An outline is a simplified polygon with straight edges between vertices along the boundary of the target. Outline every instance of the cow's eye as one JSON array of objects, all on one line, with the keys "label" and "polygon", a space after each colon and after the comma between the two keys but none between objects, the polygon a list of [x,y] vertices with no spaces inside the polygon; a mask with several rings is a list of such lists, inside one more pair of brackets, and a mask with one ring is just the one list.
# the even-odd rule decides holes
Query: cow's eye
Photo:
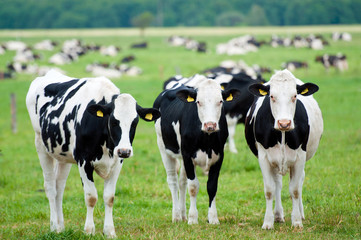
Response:
[{"label": "cow's eye", "polygon": [[196,101],[196,102],[200,107],[202,105],[200,101]]},{"label": "cow's eye", "polygon": [[273,102],[275,102],[275,98],[272,94],[270,97]]},{"label": "cow's eye", "polygon": [[297,95],[294,95],[292,98],[292,102],[295,102],[297,98]]}]

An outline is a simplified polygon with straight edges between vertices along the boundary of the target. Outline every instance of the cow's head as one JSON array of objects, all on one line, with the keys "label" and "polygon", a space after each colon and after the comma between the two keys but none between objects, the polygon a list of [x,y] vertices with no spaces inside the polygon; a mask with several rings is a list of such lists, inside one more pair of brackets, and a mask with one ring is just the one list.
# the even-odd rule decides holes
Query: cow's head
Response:
[{"label": "cow's head", "polygon": [[201,123],[201,130],[209,134],[215,132],[219,130],[219,125],[218,123],[221,115],[223,103],[225,101],[231,101],[239,95],[240,91],[236,89],[230,89],[226,91],[222,91],[221,87],[218,83],[211,79],[206,79],[199,84],[196,89],[186,89],[178,91],[177,94],[178,98],[187,103],[193,104],[197,104],[197,108],[199,119]]},{"label": "cow's head", "polygon": [[143,108],[137,104],[135,99],[130,94],[120,94],[113,98],[111,103],[104,105],[96,104],[88,106],[87,110],[93,115],[99,118],[103,118],[107,123],[107,131],[110,139],[114,146],[113,155],[122,158],[130,158],[133,154],[132,143],[134,138],[136,129],[139,119],[139,117],[146,121],[154,121],[160,117],[160,112],[153,108]]},{"label": "cow's head", "polygon": [[282,131],[289,131],[294,129],[294,118],[296,107],[297,96],[300,95],[304,96],[308,96],[318,91],[318,86],[312,83],[306,83],[301,85],[297,85],[296,82],[297,80],[291,72],[287,70],[282,70],[284,71],[279,71],[271,77],[270,81],[266,85],[260,84],[254,84],[249,86],[249,91],[256,96],[262,97],[266,96],[270,97],[270,103],[272,114],[275,120],[274,125],[274,129]]}]

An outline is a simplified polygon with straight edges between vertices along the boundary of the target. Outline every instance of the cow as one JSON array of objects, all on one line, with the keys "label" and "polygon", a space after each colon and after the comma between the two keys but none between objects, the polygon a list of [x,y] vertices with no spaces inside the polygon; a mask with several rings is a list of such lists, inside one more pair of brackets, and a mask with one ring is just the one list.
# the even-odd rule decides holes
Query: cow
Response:
[{"label": "cow", "polygon": [[[289,172],[290,176],[289,192],[291,196],[293,207],[291,217],[293,226],[303,228],[302,219],[304,219],[304,213],[302,199],[302,187],[305,176],[304,168],[306,161],[310,159],[315,153],[318,147],[323,130],[323,121],[321,111],[317,103],[312,94],[318,91],[318,86],[312,83],[304,83],[287,70],[277,72],[271,77],[270,81],[264,84],[254,84],[249,87],[249,91],[257,97],[254,103],[247,114],[245,128],[245,136],[250,149],[258,158],[263,177],[264,185],[264,192],[266,200],[266,211],[262,228],[271,230],[274,226],[274,222],[284,222],[284,215],[281,200],[282,177]],[[273,199],[275,199],[275,208],[273,214]]]},{"label": "cow", "polygon": [[348,64],[347,60],[346,55],[339,53],[335,55],[331,55],[325,54],[321,56],[316,56],[315,61],[317,62],[321,62],[325,68],[325,69],[328,73],[330,67],[333,67],[338,70],[342,72],[348,69]]},{"label": "cow", "polygon": [[98,198],[93,177],[94,170],[104,180],[104,192],[103,197],[105,205],[105,218],[103,232],[107,237],[116,237],[113,221],[112,212],[116,182],[123,163],[123,159],[131,157],[133,153],[132,145],[139,117],[147,121],[152,121],[160,117],[159,111],[152,108],[141,108],[130,94],[121,94],[119,90],[111,81],[104,77],[76,79],[63,75],[55,71],[50,71],[43,77],[38,77],[31,84],[26,99],[26,104],[35,133],[35,144],[41,166],[43,170],[45,191],[50,205],[50,230],[59,232],[64,230],[64,222],[62,208],[62,199],[67,177],[72,165],[77,163],[83,187],[87,212],[84,230],[89,234],[95,234],[95,227],[93,219],[93,211]]},{"label": "cow", "polygon": [[282,62],[281,67],[287,69],[292,72],[293,71],[297,69],[303,68],[308,69],[308,64],[307,62],[297,61],[288,61],[283,63]]},{"label": "cow", "polygon": [[[157,141],[161,156],[167,175],[167,180],[172,196],[173,201],[172,214],[172,221],[175,222],[187,219],[186,214],[186,204],[185,200],[187,184],[190,197],[190,205],[188,217],[188,224],[198,224],[198,213],[196,205],[196,198],[199,191],[199,182],[196,175],[195,168],[198,164],[204,171],[208,173],[207,189],[209,198],[208,221],[211,224],[220,224],[217,215],[215,198],[217,190],[218,180],[219,175],[224,156],[224,148],[228,135],[227,123],[223,107],[224,101],[231,101],[239,96],[239,91],[234,89],[226,91],[222,91],[221,86],[216,82],[203,76],[199,78],[198,82],[194,88],[180,84],[171,89],[164,90],[157,98],[152,106],[161,112],[161,118],[157,119],[155,123],[155,127],[157,135]],[[181,166],[178,183],[178,170],[181,162]]]},{"label": "cow", "polygon": [[143,49],[148,47],[148,43],[146,42],[141,42],[139,43],[135,43],[131,45],[131,48],[136,48]]}]

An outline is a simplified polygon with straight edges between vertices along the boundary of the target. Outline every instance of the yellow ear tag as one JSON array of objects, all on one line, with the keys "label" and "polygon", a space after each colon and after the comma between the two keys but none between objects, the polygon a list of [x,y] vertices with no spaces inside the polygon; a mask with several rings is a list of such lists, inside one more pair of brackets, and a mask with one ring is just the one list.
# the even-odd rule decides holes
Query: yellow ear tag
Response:
[{"label": "yellow ear tag", "polygon": [[103,112],[99,110],[97,112],[97,116],[99,117],[103,117]]},{"label": "yellow ear tag", "polygon": [[225,89],[224,86],[221,85],[221,89],[224,90]]},{"label": "yellow ear tag", "polygon": [[267,92],[261,89],[259,89],[259,93],[264,96],[268,94]]},{"label": "yellow ear tag", "polygon": [[153,117],[152,113],[147,113],[144,118],[148,120],[152,120]]},{"label": "yellow ear tag", "polygon": [[233,99],[233,97],[231,93],[227,98],[226,101],[232,101]]},{"label": "yellow ear tag", "polygon": [[188,96],[187,101],[188,102],[193,102],[194,100],[195,99],[190,96]]},{"label": "yellow ear tag", "polygon": [[305,88],[301,93],[301,95],[305,94],[309,91],[308,88]]}]

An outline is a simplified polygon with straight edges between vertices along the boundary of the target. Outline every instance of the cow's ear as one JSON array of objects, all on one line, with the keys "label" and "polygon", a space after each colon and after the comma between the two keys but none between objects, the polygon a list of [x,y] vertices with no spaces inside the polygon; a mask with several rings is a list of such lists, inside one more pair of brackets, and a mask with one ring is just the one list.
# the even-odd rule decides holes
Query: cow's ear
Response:
[{"label": "cow's ear", "polygon": [[311,95],[319,90],[319,88],[316,84],[310,83],[306,83],[302,85],[297,85],[297,93],[304,96],[308,96]]},{"label": "cow's ear", "polygon": [[256,96],[260,96],[260,97],[264,96],[269,95],[270,86],[269,85],[265,85],[257,83],[255,84],[253,84],[248,87],[249,92]]},{"label": "cow's ear", "polygon": [[137,112],[140,117],[141,118],[146,121],[154,121],[160,117],[161,115],[161,114],[157,109],[153,108],[143,108],[137,104],[136,108]]},{"label": "cow's ear", "polygon": [[240,96],[241,92],[237,89],[227,89],[229,90],[222,91],[222,94],[223,100],[229,102],[234,100],[235,99],[239,96]]},{"label": "cow's ear", "polygon": [[102,118],[110,114],[111,111],[109,106],[105,105],[95,104],[88,106],[86,110],[91,114],[94,116],[101,118]]},{"label": "cow's ear", "polygon": [[197,92],[195,90],[191,89],[183,89],[185,90],[181,90],[176,93],[177,97],[183,101],[188,103],[193,102],[195,102],[195,100],[197,96]]},{"label": "cow's ear", "polygon": [[222,90],[225,90],[227,87],[229,83],[221,83],[220,85]]}]

